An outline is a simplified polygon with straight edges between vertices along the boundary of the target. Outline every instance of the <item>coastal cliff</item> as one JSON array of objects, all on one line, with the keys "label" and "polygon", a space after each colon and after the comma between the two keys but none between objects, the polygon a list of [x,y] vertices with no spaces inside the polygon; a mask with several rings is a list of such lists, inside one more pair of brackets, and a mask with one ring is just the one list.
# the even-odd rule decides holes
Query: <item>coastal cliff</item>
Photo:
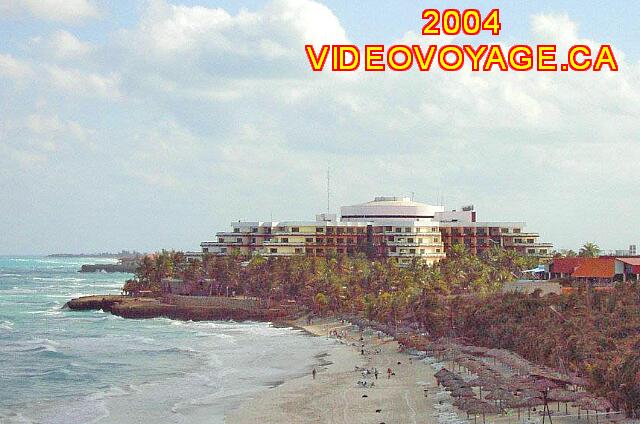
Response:
[{"label": "coastal cliff", "polygon": [[65,307],[72,310],[103,310],[124,318],[140,319],[162,317],[181,320],[203,321],[208,320],[229,320],[244,321],[248,320],[261,321],[277,321],[295,317],[296,311],[289,308],[262,308],[256,302],[252,303],[249,299],[218,297],[203,298],[199,297],[170,295],[162,298],[143,298],[115,295],[96,296],[87,296],[73,299],[66,303]]}]

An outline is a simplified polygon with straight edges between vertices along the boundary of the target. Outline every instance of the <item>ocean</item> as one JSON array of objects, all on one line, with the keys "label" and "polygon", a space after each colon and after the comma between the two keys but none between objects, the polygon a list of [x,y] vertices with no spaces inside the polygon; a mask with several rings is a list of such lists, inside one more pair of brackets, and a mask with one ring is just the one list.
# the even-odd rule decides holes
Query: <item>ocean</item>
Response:
[{"label": "ocean", "polygon": [[223,423],[225,412],[238,406],[242,400],[261,390],[268,390],[286,379],[307,374],[323,355],[336,348],[335,342],[321,337],[311,337],[296,329],[274,327],[267,323],[247,322],[183,322],[166,319],[128,320],[99,311],[77,312],[63,309],[65,302],[74,297],[93,294],[117,294],[129,274],[77,273],[82,263],[114,262],[95,258],[0,257],[0,423],[7,423],[178,423]]}]

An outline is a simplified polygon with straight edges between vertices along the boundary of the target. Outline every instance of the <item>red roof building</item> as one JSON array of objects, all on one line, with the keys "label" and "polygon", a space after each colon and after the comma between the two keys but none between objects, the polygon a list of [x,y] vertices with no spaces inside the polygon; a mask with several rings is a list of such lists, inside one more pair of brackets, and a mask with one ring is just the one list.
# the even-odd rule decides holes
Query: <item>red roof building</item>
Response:
[{"label": "red roof building", "polygon": [[[551,278],[569,278],[591,280],[604,280],[613,281],[619,275],[623,277],[619,280],[625,279],[627,273],[631,273],[631,267],[628,271],[623,264],[622,260],[612,257],[585,258],[581,257],[575,257],[571,258],[555,258],[549,268]],[[628,266],[632,267],[636,266],[640,267],[640,258],[634,258]]]},{"label": "red roof building", "polygon": [[636,274],[636,276],[640,275],[640,258],[617,258],[617,260],[623,264],[624,264],[624,273],[627,274]]},{"label": "red roof building", "polygon": [[573,272],[572,277],[575,278],[613,279],[616,274],[615,258],[582,258],[582,260],[575,271]]}]

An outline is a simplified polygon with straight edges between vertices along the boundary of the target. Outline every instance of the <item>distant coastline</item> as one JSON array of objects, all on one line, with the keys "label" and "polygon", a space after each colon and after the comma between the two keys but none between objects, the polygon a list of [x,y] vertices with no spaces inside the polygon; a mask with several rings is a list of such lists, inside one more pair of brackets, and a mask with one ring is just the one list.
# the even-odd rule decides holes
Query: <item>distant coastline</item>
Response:
[{"label": "distant coastline", "polygon": [[57,253],[46,255],[47,258],[108,258],[117,259],[122,257],[126,257],[139,256],[143,254],[136,251],[130,251],[124,250],[118,253],[109,252],[91,253]]}]

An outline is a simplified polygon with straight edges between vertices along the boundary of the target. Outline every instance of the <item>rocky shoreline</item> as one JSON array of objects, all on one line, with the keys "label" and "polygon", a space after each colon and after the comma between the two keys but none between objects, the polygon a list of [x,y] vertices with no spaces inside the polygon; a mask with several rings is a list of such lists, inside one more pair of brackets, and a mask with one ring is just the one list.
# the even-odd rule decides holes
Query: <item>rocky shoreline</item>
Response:
[{"label": "rocky shoreline", "polygon": [[138,266],[137,264],[83,264],[78,272],[87,273],[101,272],[114,273],[135,273]]},{"label": "rocky shoreline", "polygon": [[[282,308],[246,308],[239,298],[236,306],[232,299],[227,299],[224,305],[203,305],[194,298],[190,299],[186,296],[177,296],[157,298],[144,298],[119,295],[95,295],[72,299],[65,304],[65,308],[76,311],[97,310],[102,310],[124,318],[139,319],[144,319],[162,317],[180,320],[203,321],[209,320],[262,321],[283,321],[296,318],[296,312]],[[177,297],[180,301],[176,302]]]}]

